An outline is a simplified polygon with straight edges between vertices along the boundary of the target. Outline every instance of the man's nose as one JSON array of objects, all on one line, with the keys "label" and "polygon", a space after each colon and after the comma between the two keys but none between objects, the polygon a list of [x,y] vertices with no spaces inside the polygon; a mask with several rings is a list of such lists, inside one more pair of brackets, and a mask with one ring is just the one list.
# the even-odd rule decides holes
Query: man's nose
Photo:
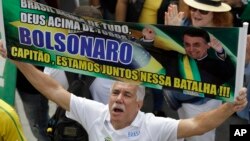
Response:
[{"label": "man's nose", "polygon": [[116,103],[117,102],[121,103],[123,99],[123,96],[121,92],[117,97],[116,99]]},{"label": "man's nose", "polygon": [[189,51],[193,51],[194,49],[193,45],[192,47],[191,45],[189,48]]}]

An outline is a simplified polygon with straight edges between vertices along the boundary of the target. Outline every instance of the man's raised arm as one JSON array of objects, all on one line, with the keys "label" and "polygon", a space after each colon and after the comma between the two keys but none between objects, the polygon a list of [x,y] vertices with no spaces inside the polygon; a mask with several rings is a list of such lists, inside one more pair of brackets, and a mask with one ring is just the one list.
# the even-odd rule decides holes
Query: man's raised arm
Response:
[{"label": "man's raised arm", "polygon": [[188,119],[184,119],[180,121],[177,134],[178,138],[183,138],[192,136],[197,135],[201,135],[219,126],[234,113],[241,110],[245,107],[247,103],[246,92],[246,88],[242,88],[239,93],[239,95],[233,103],[225,103],[219,107],[213,110],[206,112],[200,114],[192,118]]},{"label": "man's raised arm", "polygon": [[[32,65],[27,63],[21,62],[16,61],[12,60],[13,62],[17,67],[24,75],[34,87],[46,97],[50,100],[54,102],[66,110],[69,111],[70,100],[70,96],[71,94],[67,91],[56,81],[49,76],[45,74],[41,71],[36,68]],[[6,51],[7,50],[3,48],[3,44],[1,40],[0,41],[0,52],[3,57],[5,57],[7,56]]]}]

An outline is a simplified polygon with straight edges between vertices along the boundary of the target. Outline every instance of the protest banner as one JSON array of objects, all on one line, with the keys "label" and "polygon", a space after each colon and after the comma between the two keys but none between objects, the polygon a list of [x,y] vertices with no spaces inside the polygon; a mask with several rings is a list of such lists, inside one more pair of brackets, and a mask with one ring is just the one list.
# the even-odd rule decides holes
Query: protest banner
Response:
[{"label": "protest banner", "polygon": [[[225,60],[218,57],[215,51],[212,47],[208,50],[208,57],[209,61],[201,61],[190,56],[186,52],[183,46],[183,34],[188,30],[192,30],[193,27],[170,26],[108,21],[86,17],[79,17],[67,12],[38,3],[27,0],[22,0],[18,1],[12,0],[4,0],[2,5],[4,24],[6,41],[6,45],[9,58],[30,63],[93,76],[125,81],[159,89],[166,88],[166,89],[180,91],[181,93],[203,97],[207,97],[219,99],[225,101],[233,101],[235,95],[242,86],[243,80],[244,60],[246,44],[246,32],[247,26],[239,28],[194,28],[203,30],[220,43],[223,48],[226,55]],[[149,39],[145,38],[146,36],[153,37]],[[226,63],[221,62],[222,59]]]}]

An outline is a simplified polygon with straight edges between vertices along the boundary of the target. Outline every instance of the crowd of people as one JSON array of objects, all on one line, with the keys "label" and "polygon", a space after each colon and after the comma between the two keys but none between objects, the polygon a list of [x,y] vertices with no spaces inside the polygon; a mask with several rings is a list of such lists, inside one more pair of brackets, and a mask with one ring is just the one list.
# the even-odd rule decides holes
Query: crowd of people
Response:
[{"label": "crowd of people", "polygon": [[[126,140],[130,139],[139,140],[166,140],[173,141],[177,140],[194,141],[215,141],[215,131],[221,124],[235,113],[240,117],[249,121],[250,113],[250,106],[248,102],[250,94],[246,89],[250,87],[249,79],[250,45],[250,36],[248,36],[244,85],[246,87],[241,89],[238,96],[233,103],[226,103],[222,104],[222,101],[211,98],[200,98],[183,94],[163,88],[163,90],[154,89],[128,83],[101,78],[88,77],[88,80],[91,99],[81,98],[74,95],[67,91],[69,85],[65,71],[54,69],[47,67],[43,68],[22,62],[11,60],[18,67],[17,82],[17,88],[23,102],[24,109],[28,119],[33,135],[40,141],[50,141],[45,132],[49,117],[48,110],[48,100],[52,101],[66,110],[66,116],[80,123],[86,130],[91,141],[108,140]],[[179,26],[193,26],[183,34],[183,46],[186,53],[183,57],[187,56],[194,59],[200,71],[200,80],[209,83],[215,83],[220,85],[228,81],[235,72],[235,68],[225,50],[219,42],[204,30],[194,27],[225,27],[242,26],[243,21],[240,17],[246,7],[246,3],[240,0],[209,0],[207,3],[201,0],[116,0],[88,0],[89,5],[75,7],[73,13],[79,16],[86,16],[99,19],[112,20],[120,22],[133,22],[149,24],[161,24]],[[6,124],[12,124],[10,129],[0,127],[0,141],[15,140],[26,140],[23,133],[22,128],[17,115],[6,103],[0,101],[0,109],[1,115],[6,115],[6,119],[12,119]],[[153,94],[153,114],[144,112],[141,110],[143,106],[145,94]],[[171,107],[178,112],[179,119],[175,119],[168,117],[164,112],[163,106],[164,96]],[[36,0],[56,8],[60,8],[60,4],[57,0],[52,1],[48,1]],[[3,46],[2,41],[0,41],[0,54],[6,58],[7,54],[6,50]],[[178,70],[180,68],[170,68],[175,70],[173,76],[184,77]],[[164,64],[171,63],[167,55],[173,52],[162,51],[162,53],[168,60]],[[216,55],[216,59],[210,57],[210,52]],[[147,29],[149,33],[152,35],[153,30]],[[143,40],[138,42],[144,44]],[[176,55],[171,54],[172,58]],[[209,74],[217,74],[212,76]]]}]

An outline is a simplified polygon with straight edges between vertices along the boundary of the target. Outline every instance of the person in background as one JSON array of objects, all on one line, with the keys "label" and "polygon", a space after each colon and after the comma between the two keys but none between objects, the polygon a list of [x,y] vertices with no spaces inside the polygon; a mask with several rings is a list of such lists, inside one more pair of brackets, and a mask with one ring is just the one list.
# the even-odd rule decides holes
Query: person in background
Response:
[{"label": "person in background", "polygon": [[243,22],[243,21],[240,17],[241,15],[244,11],[246,7],[246,4],[243,3],[242,0],[225,0],[225,2],[229,4],[232,8],[231,11],[233,15],[234,19],[233,21],[234,25],[234,26],[239,27],[241,27]]},{"label": "person in background", "polygon": [[17,113],[16,112],[11,106],[1,99],[0,100],[0,125],[1,123],[0,130],[0,141],[25,141],[27,140],[25,136],[24,135],[20,120]]},{"label": "person in background", "polygon": [[[225,121],[229,117],[237,111],[241,110],[247,105],[246,93],[246,89],[242,88],[239,93],[239,94],[233,103],[225,103],[216,109],[202,113],[192,118],[178,120],[169,118],[157,117],[150,113],[144,113],[139,110],[143,106],[143,101],[145,94],[145,88],[142,86],[131,84],[125,82],[115,81],[110,89],[110,93],[109,104],[107,105],[91,100],[86,99],[81,97],[77,97],[67,91],[56,81],[47,75],[37,69],[32,65],[27,63],[11,60],[22,72],[27,78],[42,94],[62,107],[67,111],[66,116],[79,122],[86,130],[89,136],[89,140],[93,141],[108,140],[156,140],[179,141],[183,140],[182,138],[188,137],[204,133],[217,127]],[[0,54],[6,58],[8,52],[3,47],[2,41],[0,43]],[[41,81],[37,81],[38,78]]]},{"label": "person in background", "polygon": [[[184,0],[184,2],[179,2],[183,4],[180,9],[184,9],[185,11],[178,12],[178,5],[170,5],[167,10],[165,14],[165,25],[181,25],[185,26],[206,27],[233,27],[233,17],[230,11],[231,7],[227,4],[222,2],[219,0],[210,0],[206,1],[200,0]],[[202,112],[211,110],[221,105],[221,101],[214,99],[207,99],[199,102],[190,102],[182,103],[182,106],[178,109],[178,113],[180,118],[190,118]],[[188,141],[215,141],[215,129],[202,135],[190,137],[185,139]]]},{"label": "person in background", "polygon": [[118,0],[89,0],[89,5],[93,6],[101,11],[103,16],[103,19],[108,20],[114,20],[115,18],[115,9],[117,1]]},{"label": "person in background", "polygon": [[[243,23],[244,22],[248,22],[250,21],[246,21],[242,19],[241,20],[241,15],[242,15],[247,6],[242,0],[222,0],[226,3],[229,4],[232,8],[230,12],[232,13],[233,17],[233,25],[237,27],[242,27]],[[250,32],[250,28],[248,28],[248,35]]]},{"label": "person in background", "polygon": [[164,15],[165,11],[170,3],[178,3],[178,0],[157,0],[153,1],[149,0],[117,0],[115,15],[115,20],[117,21],[136,22],[150,24],[164,24]]}]

